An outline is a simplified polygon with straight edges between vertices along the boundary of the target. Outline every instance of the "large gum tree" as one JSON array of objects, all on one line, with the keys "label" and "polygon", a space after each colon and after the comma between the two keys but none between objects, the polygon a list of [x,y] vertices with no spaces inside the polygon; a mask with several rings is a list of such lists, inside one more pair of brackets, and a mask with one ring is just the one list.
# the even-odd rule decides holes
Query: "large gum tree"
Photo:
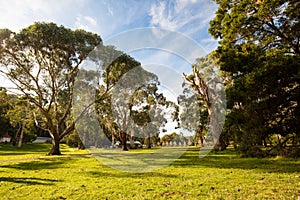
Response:
[{"label": "large gum tree", "polygon": [[73,30],[51,23],[35,23],[23,29],[17,34],[7,29],[0,29],[0,67],[1,73],[5,75],[25,97],[39,109],[42,117],[36,124],[48,131],[52,138],[52,148],[48,155],[61,155],[59,144],[62,138],[74,130],[76,118],[74,121],[71,115],[73,89],[75,78],[77,75],[79,66],[82,62],[95,47],[102,43],[101,36],[81,30]]}]

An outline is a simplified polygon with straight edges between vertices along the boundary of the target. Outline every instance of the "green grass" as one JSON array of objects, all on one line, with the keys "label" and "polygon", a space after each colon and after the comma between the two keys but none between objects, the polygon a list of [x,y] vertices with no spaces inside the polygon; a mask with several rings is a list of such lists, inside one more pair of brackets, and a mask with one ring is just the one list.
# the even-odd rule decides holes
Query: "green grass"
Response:
[{"label": "green grass", "polygon": [[[8,145],[0,145],[0,199],[126,199],[298,199],[300,195],[300,160],[280,158],[281,157],[264,159],[252,158],[241,158],[231,151],[212,153],[202,159],[198,159],[199,151],[195,148],[191,148],[171,165],[150,173],[128,173],[112,169],[93,157],[86,150],[82,151],[62,145],[63,156],[45,156],[50,148],[49,144],[27,144],[22,150]],[[128,153],[142,153],[143,149]],[[153,152],[146,150],[147,154]]]}]

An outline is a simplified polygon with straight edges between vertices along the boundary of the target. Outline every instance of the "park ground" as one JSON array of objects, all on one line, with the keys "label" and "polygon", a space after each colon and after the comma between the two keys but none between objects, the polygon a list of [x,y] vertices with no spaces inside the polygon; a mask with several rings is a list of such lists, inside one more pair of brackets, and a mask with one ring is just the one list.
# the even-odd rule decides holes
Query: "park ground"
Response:
[{"label": "park ground", "polygon": [[279,157],[273,158],[242,158],[233,151],[213,152],[203,158],[199,158],[199,149],[191,147],[182,156],[169,166],[147,173],[129,173],[116,170],[105,165],[89,154],[88,150],[78,150],[62,144],[62,156],[45,156],[51,146],[47,144],[25,144],[22,149],[8,145],[0,145],[0,199],[73,199],[180,199],[296,199],[300,199],[300,159],[291,159]]}]

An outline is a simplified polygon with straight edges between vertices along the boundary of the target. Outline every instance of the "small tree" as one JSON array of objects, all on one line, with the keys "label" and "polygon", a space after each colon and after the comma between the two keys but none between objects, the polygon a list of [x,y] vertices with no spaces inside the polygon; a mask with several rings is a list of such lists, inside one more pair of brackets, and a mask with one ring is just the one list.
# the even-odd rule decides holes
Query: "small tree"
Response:
[{"label": "small tree", "polygon": [[11,125],[16,128],[15,129],[15,135],[13,139],[14,146],[17,141],[18,143],[18,147],[21,148],[22,146],[23,141],[25,137],[29,138],[33,138],[35,132],[34,119],[33,113],[34,111],[34,106],[29,103],[28,99],[21,97],[17,98],[16,96],[12,98],[11,97],[10,102],[11,108],[8,110],[7,115],[10,120]]}]

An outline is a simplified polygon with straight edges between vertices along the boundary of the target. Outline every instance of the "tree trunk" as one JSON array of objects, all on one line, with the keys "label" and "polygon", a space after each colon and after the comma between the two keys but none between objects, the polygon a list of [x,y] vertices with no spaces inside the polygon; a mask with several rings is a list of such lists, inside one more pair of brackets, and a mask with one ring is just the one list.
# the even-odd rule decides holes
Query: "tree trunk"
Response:
[{"label": "tree trunk", "polygon": [[204,143],[204,139],[203,132],[201,128],[202,127],[198,127],[196,131],[197,137],[198,139],[197,143],[201,145],[198,146],[203,147]]},{"label": "tree trunk", "polygon": [[48,154],[49,155],[61,155],[60,148],[60,142],[59,138],[54,137],[53,139],[52,137],[52,148]]},{"label": "tree trunk", "polygon": [[114,146],[115,144],[115,138],[113,133],[112,136],[112,141],[111,146]]},{"label": "tree trunk", "polygon": [[214,149],[218,151],[224,150],[223,149],[222,145],[220,141],[221,130],[222,132],[219,122],[218,117],[213,106],[212,106],[208,109],[209,111],[210,124],[211,128],[212,134],[214,145]]},{"label": "tree trunk", "polygon": [[223,150],[220,140],[219,142],[219,138],[215,140],[214,141],[214,150],[218,151],[222,151]]},{"label": "tree trunk", "polygon": [[84,150],[85,148],[85,147],[82,142],[79,142],[78,145],[78,150]]},{"label": "tree trunk", "polygon": [[25,127],[24,121],[22,124],[21,122],[20,136],[18,143],[18,148],[21,148],[22,146],[23,139],[24,133],[24,125]]},{"label": "tree trunk", "polygon": [[133,149],[135,148],[134,141],[134,131],[132,128],[130,138],[130,148]]},{"label": "tree trunk", "polygon": [[150,133],[148,133],[148,139],[147,137],[148,141],[147,148],[150,149],[151,147],[151,140]]},{"label": "tree trunk", "polygon": [[20,124],[19,123],[19,127],[15,134],[13,139],[12,140],[12,145],[15,146],[17,144],[19,135],[19,132],[21,132],[21,128],[22,128]]},{"label": "tree trunk", "polygon": [[122,149],[124,151],[128,151],[127,145],[126,142],[126,132],[122,131],[121,133],[121,137]]}]

